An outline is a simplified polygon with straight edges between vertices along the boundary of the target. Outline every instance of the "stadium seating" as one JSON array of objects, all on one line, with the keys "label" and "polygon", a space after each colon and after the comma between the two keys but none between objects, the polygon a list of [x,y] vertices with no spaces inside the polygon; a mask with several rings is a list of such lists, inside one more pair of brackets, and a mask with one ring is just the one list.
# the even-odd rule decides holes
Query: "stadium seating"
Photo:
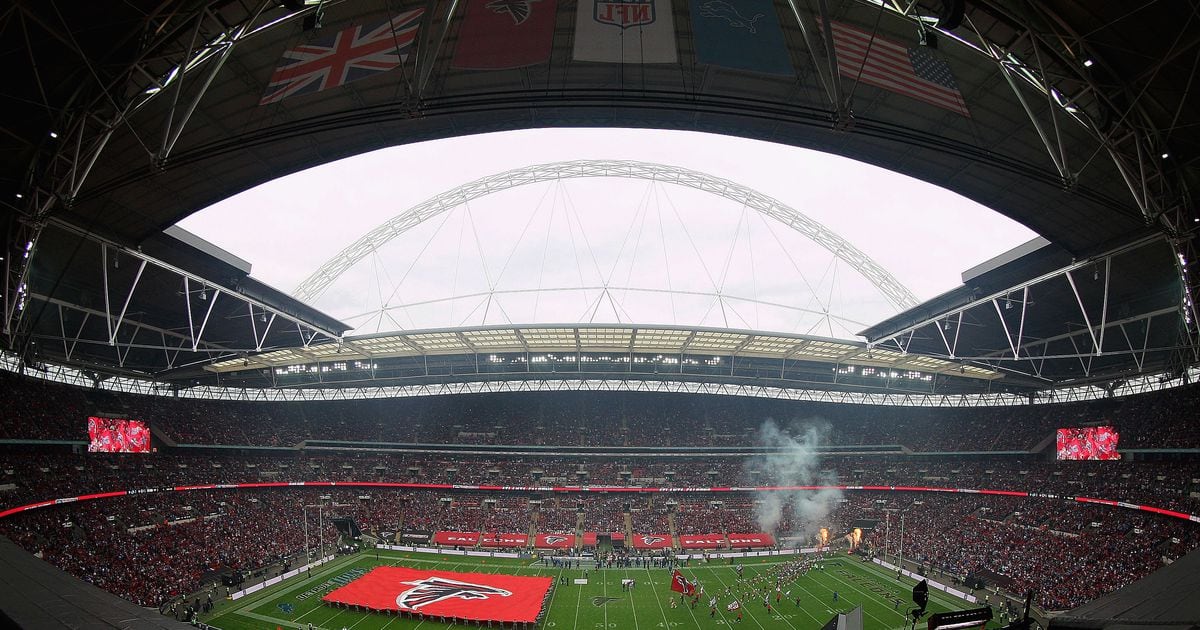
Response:
[{"label": "stadium seating", "polygon": [[[653,446],[752,446],[758,442],[758,428],[769,418],[784,427],[820,425],[829,445],[849,446],[899,444],[919,452],[1030,450],[1051,436],[1057,427],[1106,422],[1121,432],[1122,448],[1189,448],[1200,442],[1200,430],[1186,413],[1200,402],[1200,385],[1121,400],[1019,407],[937,409],[798,403],[716,396],[612,393],[503,394],[454,397],[300,403],[219,402],[134,395],[56,385],[3,373],[0,382],[9,402],[0,413],[0,428],[11,438],[80,440],[85,415],[100,412],[145,420],[176,444],[295,446],[307,440],[410,442],[437,444],[495,444]],[[601,468],[594,475],[611,472]]]},{"label": "stadium seating", "polygon": [[[503,486],[749,487],[808,483],[752,453],[659,457],[543,452],[535,455],[457,454],[412,447],[394,452],[346,449],[336,441],[415,442],[429,444],[534,444],[546,446],[752,447],[764,418],[824,427],[826,446],[904,445],[912,453],[836,454],[822,458],[814,477],[852,486],[924,486],[975,489],[986,488],[1108,498],[1200,515],[1200,475],[1187,453],[1107,462],[1054,462],[1047,442],[1056,427],[1105,421],[1117,427],[1123,448],[1192,448],[1200,439],[1192,414],[1200,389],[1192,387],[1121,401],[995,409],[864,408],[713,397],[562,394],[308,403],[232,403],[122,395],[53,385],[0,373],[6,403],[0,410],[0,428],[9,442],[0,446],[0,510],[48,499],[117,490],[158,489],[148,494],[46,507],[0,520],[0,532],[57,565],[137,604],[152,605],[200,590],[223,568],[258,569],[304,553],[305,505],[324,504],[323,515],[352,516],[365,532],[385,537],[402,530],[565,533],[626,531],[680,535],[761,531],[759,496],[751,492],[635,494],[520,490],[354,488],[161,491],[176,486],[298,481],[383,482]],[[1060,500],[972,494],[847,491],[816,515],[785,501],[773,534],[785,544],[812,545],[821,526],[839,537],[857,522],[876,521],[864,547],[897,553],[900,537],[896,515],[905,514],[904,556],[956,579],[980,574],[1014,592],[1035,589],[1046,608],[1068,608],[1113,590],[1200,546],[1200,527],[1184,520],[1143,512]],[[159,453],[139,456],[81,452],[87,414],[139,417],[152,424]],[[310,546],[337,533],[308,509]],[[945,454],[996,450],[992,456]]]}]

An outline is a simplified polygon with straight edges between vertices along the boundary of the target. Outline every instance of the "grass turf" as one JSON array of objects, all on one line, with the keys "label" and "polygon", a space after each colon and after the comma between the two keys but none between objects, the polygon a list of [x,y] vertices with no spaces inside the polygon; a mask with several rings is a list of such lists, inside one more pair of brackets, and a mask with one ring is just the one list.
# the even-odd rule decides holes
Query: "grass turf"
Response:
[{"label": "grass turf", "polygon": [[[589,584],[577,586],[570,581],[583,577],[584,569],[557,569],[527,560],[464,558],[407,553],[369,551],[340,558],[308,576],[298,577],[236,601],[223,602],[201,620],[223,630],[237,630],[316,627],[325,629],[396,630],[451,628],[449,624],[334,608],[321,603],[321,596],[339,585],[329,581],[354,569],[368,569],[385,564],[454,571],[567,577],[567,585],[556,585],[540,627],[561,630],[661,630],[708,627],[743,626],[749,629],[777,628],[787,630],[819,628],[837,612],[847,612],[861,604],[864,609],[864,626],[873,630],[906,628],[905,615],[914,581],[907,579],[900,580],[877,565],[842,556],[823,561],[824,570],[813,570],[783,587],[792,597],[777,604],[772,592],[770,615],[762,604],[761,595],[745,598],[733,566],[723,561],[682,567],[684,575],[703,584],[707,592],[695,608],[679,604],[679,595],[669,590],[670,574],[666,569],[621,568],[588,570]],[[932,590],[928,609],[933,612],[971,608],[972,604]],[[790,557],[777,557],[743,563],[745,582]],[[732,598],[723,595],[726,585],[733,588],[742,604],[743,621],[736,623],[736,613],[725,609]],[[721,592],[716,615],[711,617],[707,601],[714,592]],[[622,578],[635,578],[637,587],[625,592],[621,587]],[[299,596],[315,589],[319,591],[301,600]],[[898,607],[893,603],[896,596],[902,600]],[[838,601],[833,602],[833,592],[838,591]]]}]

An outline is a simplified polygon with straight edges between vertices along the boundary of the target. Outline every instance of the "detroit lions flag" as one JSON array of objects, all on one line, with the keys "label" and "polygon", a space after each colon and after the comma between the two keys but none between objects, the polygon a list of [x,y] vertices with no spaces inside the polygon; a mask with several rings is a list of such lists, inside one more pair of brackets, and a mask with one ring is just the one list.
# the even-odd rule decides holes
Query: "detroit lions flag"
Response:
[{"label": "detroit lions flag", "polygon": [[783,75],[792,74],[793,70],[780,25],[772,0],[690,0],[697,61],[701,63],[754,72]]},{"label": "detroit lions flag", "polygon": [[573,59],[580,61],[635,64],[664,63],[675,63],[677,59],[675,33],[671,4],[670,0],[579,0],[577,5],[576,27]]},{"label": "detroit lions flag", "polygon": [[483,70],[510,69],[545,63],[550,59],[557,6],[557,0],[468,0],[452,63],[453,67],[460,69]]}]

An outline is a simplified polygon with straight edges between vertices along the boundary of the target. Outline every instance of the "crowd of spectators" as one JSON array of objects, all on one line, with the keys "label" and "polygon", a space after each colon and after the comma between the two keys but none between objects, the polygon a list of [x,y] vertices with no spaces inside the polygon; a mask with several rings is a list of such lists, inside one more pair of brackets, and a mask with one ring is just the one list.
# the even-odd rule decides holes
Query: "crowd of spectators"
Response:
[{"label": "crowd of spectators", "polygon": [[[290,558],[302,562],[306,517],[310,550],[320,536],[328,546],[338,537],[329,520],[334,516],[352,517],[365,532],[387,539],[401,530],[566,533],[628,531],[621,523],[628,508],[635,533],[697,533],[760,531],[753,517],[755,494],[714,494],[673,502],[644,497],[627,504],[605,495],[561,494],[532,503],[527,492],[493,493],[374,489],[368,494],[352,488],[291,488],[158,493],[45,508],[0,521],[0,531],[32,552],[78,576],[134,602],[149,606],[201,589],[216,571],[233,568],[251,570]],[[978,575],[1012,592],[1036,591],[1043,608],[1066,609],[1115,589],[1200,546],[1200,528],[1186,521],[1134,511],[1060,501],[984,495],[921,494],[862,491],[829,498],[821,510],[787,508],[789,514],[772,533],[789,544],[814,545],[823,527],[833,548],[845,548],[841,538],[855,527],[866,527],[865,548],[896,555],[902,543],[906,559],[959,580]],[[578,529],[574,518],[579,512],[597,515]],[[558,523],[542,521],[548,515],[562,515]]]},{"label": "crowd of spectators", "polygon": [[808,426],[821,426],[826,443],[837,446],[901,445],[918,452],[1029,450],[1044,444],[1056,428],[1103,423],[1116,426],[1123,448],[1189,448],[1200,442],[1200,430],[1187,413],[1200,402],[1200,385],[1120,399],[1078,403],[986,408],[921,408],[862,406],[699,395],[602,392],[517,393],[399,399],[279,403],[210,401],[124,394],[54,384],[4,373],[0,377],[7,404],[0,412],[0,426],[10,438],[83,440],[86,415],[109,414],[147,421],[161,437],[179,444],[286,446],[321,440],[388,442],[582,446],[751,446],[761,444],[760,428],[768,419],[799,435]]},{"label": "crowd of spectators", "polygon": [[867,543],[877,549],[887,548],[893,555],[900,551],[899,514],[906,518],[903,540],[905,558],[929,568],[945,572],[961,581],[971,576],[980,576],[1010,592],[1019,594],[1034,590],[1039,605],[1050,610],[1069,609],[1132,582],[1200,546],[1200,529],[1185,521],[1136,512],[1063,502],[1044,502],[985,496],[963,497],[923,496],[919,499],[892,495],[872,499],[870,503],[840,510],[848,520],[873,513],[882,517],[884,508],[892,510],[889,528],[875,527]]},{"label": "crowd of spectators", "polygon": [[[765,469],[756,455],[680,459],[664,463],[643,457],[478,456],[447,460],[420,453],[261,452],[205,454],[179,450],[148,455],[73,453],[67,447],[31,447],[23,445],[0,448],[0,508],[13,507],[41,500],[107,491],[217,483],[320,481],[404,482],[521,487],[553,487],[562,485],[668,487],[748,487],[809,483],[814,479],[796,479]],[[818,477],[847,485],[891,485],[1001,489],[1114,499],[1200,514],[1200,477],[1190,460],[1070,462],[1025,458],[950,458],[831,456],[823,459]],[[607,501],[616,506],[632,501],[634,511],[643,512],[646,496],[614,492]],[[537,472],[556,469],[573,473],[552,479]],[[615,520],[610,510],[592,515],[587,518]],[[582,469],[586,483],[577,483]]]},{"label": "crowd of spectators", "polygon": [[[812,544],[821,527],[837,542],[847,531],[868,521],[867,547],[896,551],[901,537],[895,520],[903,514],[905,557],[957,576],[986,575],[1014,593],[1033,588],[1046,608],[1067,608],[1119,587],[1200,546],[1200,527],[1181,519],[1055,499],[959,494],[847,491],[816,506],[792,496],[770,519],[760,519],[763,497],[752,492],[586,493],[549,490],[558,486],[747,487],[835,482],[849,486],[918,486],[1007,490],[1113,499],[1200,514],[1200,475],[1192,458],[1057,463],[1043,455],[932,456],[921,453],[1042,450],[1057,427],[1104,422],[1117,427],[1123,448],[1196,448],[1200,431],[1191,414],[1200,401],[1200,386],[1119,400],[992,409],[929,409],[840,406],[720,397],[608,393],[515,394],[309,403],[239,403],[136,396],[66,387],[0,373],[6,403],[0,410],[2,437],[42,442],[0,445],[0,509],[50,499],[114,490],[157,489],[137,496],[45,507],[0,520],[0,532],[57,565],[131,601],[150,606],[195,590],[217,570],[266,566],[303,551],[306,528],[311,539],[337,537],[306,505],[325,504],[321,514],[353,517],[363,530],[382,536],[405,529],[567,533],[600,532],[696,534],[769,531],[782,539]],[[746,447],[743,453],[651,456],[660,447],[763,445],[760,428],[769,417],[797,436],[808,426],[821,426],[826,446],[904,445],[910,453],[825,455],[803,475]],[[159,452],[145,455],[89,453],[54,441],[83,439],[88,414],[140,418],[152,424]],[[462,454],[418,446],[390,451],[336,447],[324,451],[314,442],[338,440],[425,444],[510,444],[644,447],[644,452],[619,455],[543,454]],[[309,488],[168,492],[173,486],[297,481],[382,482],[505,486],[503,493],[463,489]],[[185,445],[273,446],[279,449],[181,447]]]}]

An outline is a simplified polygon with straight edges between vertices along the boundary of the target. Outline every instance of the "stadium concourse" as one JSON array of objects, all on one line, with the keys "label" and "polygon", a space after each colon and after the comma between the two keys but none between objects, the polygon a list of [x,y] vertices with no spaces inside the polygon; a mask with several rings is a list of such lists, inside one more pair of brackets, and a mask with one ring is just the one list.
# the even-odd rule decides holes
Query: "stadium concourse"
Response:
[{"label": "stadium concourse", "polygon": [[[459,531],[483,547],[490,533],[511,533],[522,547],[533,546],[537,534],[577,535],[579,545],[552,553],[591,553],[583,535],[592,531],[633,542],[641,534],[666,535],[677,550],[690,535],[727,549],[739,533],[766,531],[778,545],[813,544],[815,532],[825,527],[839,549],[842,534],[870,522],[862,549],[892,557],[900,551],[900,517],[904,515],[904,560],[958,584],[970,578],[1017,596],[1032,589],[1042,610],[1067,610],[1130,583],[1200,546],[1200,524],[1186,519],[1199,512],[1192,418],[1200,388],[1181,388],[1122,400],[1002,409],[867,408],[648,394],[524,394],[311,404],[196,401],[88,391],[10,375],[3,378],[7,402],[0,414],[5,438],[0,457],[3,508],[10,509],[56,499],[112,492],[122,495],[14,511],[0,521],[0,532],[43,559],[134,603],[168,610],[171,603],[207,590],[222,573],[278,571],[286,561],[300,565],[305,541],[339,539],[330,517],[351,517],[364,532],[384,540]],[[774,466],[759,438],[769,417],[801,433],[814,424],[824,428],[815,480],[845,487],[820,515],[802,510],[803,493],[787,494],[778,514],[763,526],[763,494],[750,489],[796,484],[795,471]],[[147,420],[158,452],[146,455],[83,453],[78,419],[94,408]],[[1130,444],[1122,461],[1055,462],[1052,427],[1088,420],[1112,424]],[[428,427],[415,436],[387,436],[387,418],[400,427]],[[1005,494],[926,492],[916,488],[993,489]],[[542,449],[516,446],[522,435],[540,434]],[[665,487],[686,491],[596,492],[604,487],[646,490]],[[334,482],[351,486],[294,487],[287,482]],[[1076,497],[1122,502],[1124,506],[1078,501]],[[316,504],[325,505],[321,531],[315,509]],[[613,443],[621,448],[583,448]]]}]

